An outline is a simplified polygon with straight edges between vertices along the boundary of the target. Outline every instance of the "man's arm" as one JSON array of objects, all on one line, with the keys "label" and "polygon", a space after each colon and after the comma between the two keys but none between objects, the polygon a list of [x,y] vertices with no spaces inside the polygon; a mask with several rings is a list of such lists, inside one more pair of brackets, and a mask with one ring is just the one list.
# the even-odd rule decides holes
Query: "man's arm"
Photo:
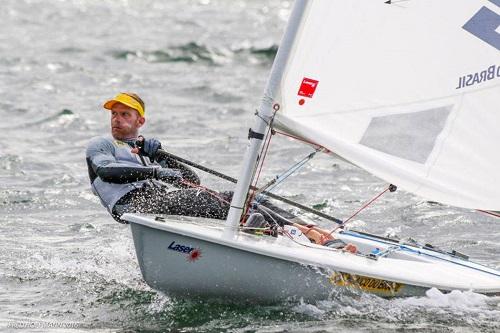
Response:
[{"label": "man's arm", "polygon": [[183,180],[199,185],[200,184],[200,180],[197,174],[190,168],[184,164],[177,161],[157,152],[163,148],[160,141],[154,138],[147,139],[142,136],[139,136],[139,145],[142,147],[135,152],[149,157],[151,161],[155,161],[159,163],[164,170],[170,169],[179,171]]},{"label": "man's arm", "polygon": [[106,182],[117,183],[128,183],[146,179],[155,178],[157,168],[149,166],[143,166],[139,164],[135,164],[117,161],[114,155],[115,150],[112,144],[104,138],[96,138],[91,141],[87,149],[86,156],[89,169],[89,175],[92,183],[97,176]]}]

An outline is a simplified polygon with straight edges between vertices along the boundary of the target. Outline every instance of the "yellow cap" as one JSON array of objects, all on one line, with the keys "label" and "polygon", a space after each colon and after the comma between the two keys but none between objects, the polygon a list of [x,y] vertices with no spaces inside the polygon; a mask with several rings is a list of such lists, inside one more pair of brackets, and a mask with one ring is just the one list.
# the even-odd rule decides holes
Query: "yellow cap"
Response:
[{"label": "yellow cap", "polygon": [[143,118],[145,115],[145,107],[143,102],[140,97],[135,94],[129,93],[120,93],[112,99],[104,103],[103,107],[106,109],[111,110],[114,104],[121,103],[125,105],[138,111]]}]

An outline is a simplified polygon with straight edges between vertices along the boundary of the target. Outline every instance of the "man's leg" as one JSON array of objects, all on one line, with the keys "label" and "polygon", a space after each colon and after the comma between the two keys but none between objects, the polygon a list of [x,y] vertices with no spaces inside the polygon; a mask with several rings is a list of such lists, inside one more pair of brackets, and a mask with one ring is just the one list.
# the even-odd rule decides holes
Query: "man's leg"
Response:
[{"label": "man's leg", "polygon": [[166,214],[213,218],[218,219],[226,219],[228,212],[230,203],[223,198],[205,191],[201,191],[197,189],[183,189],[178,191],[168,192],[157,199],[158,203],[161,208],[160,211]]},{"label": "man's leg", "polygon": [[175,191],[169,191],[165,188],[148,186],[131,191],[118,201],[113,210],[113,218],[121,223],[127,223],[119,218],[125,213],[163,214],[180,215],[224,219],[227,217],[232,193],[220,193],[215,196],[205,191],[201,191],[197,189],[182,189]]},{"label": "man's leg", "polygon": [[142,188],[134,189],[122,197],[118,201],[113,208],[112,216],[117,222],[124,223],[129,223],[121,219],[121,216],[126,213],[152,213],[152,212],[148,204],[148,198],[153,197],[153,192],[151,188],[147,187]]}]

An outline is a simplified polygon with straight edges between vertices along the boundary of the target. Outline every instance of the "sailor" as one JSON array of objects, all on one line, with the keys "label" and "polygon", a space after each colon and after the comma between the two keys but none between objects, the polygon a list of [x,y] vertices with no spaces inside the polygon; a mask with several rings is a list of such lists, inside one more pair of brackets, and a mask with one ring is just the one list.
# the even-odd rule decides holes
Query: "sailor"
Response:
[{"label": "sailor", "polygon": [[[185,165],[172,159],[162,157],[157,153],[161,146],[161,142],[154,138],[146,139],[139,136],[139,129],[146,123],[145,112],[145,105],[142,99],[135,93],[120,93],[112,99],[105,102],[103,107],[110,111],[110,119],[111,135],[93,138],[88,145],[86,154],[89,176],[93,192],[100,198],[101,202],[117,222],[127,223],[119,218],[126,212],[159,213],[178,215],[184,215],[224,219],[226,218],[232,193],[226,192],[214,194],[194,188],[187,188],[187,184],[194,186],[199,185],[200,181],[195,172]],[[141,148],[136,146],[138,138],[144,140]]]}]

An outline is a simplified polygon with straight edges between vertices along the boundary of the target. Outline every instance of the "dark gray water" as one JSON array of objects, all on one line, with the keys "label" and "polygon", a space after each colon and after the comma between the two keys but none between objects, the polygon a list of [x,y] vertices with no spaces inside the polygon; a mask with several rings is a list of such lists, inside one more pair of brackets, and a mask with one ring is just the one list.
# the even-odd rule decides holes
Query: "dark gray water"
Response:
[{"label": "dark gray water", "polygon": [[[0,324],[1,331],[178,332],[202,331],[257,332],[375,332],[379,331],[484,332],[500,331],[500,298],[457,292],[445,296],[431,291],[427,297],[387,300],[367,295],[338,294],[327,301],[312,303],[286,303],[269,306],[254,306],[176,299],[150,289],[141,279],[128,227],[114,222],[90,192],[83,150],[90,137],[108,132],[109,114],[100,107],[103,101],[121,91],[136,91],[146,100],[148,117],[144,135],[159,137],[168,150],[233,176],[237,175],[253,111],[257,106],[291,5],[289,1],[170,0],[164,1],[2,0],[0,7],[2,23],[0,30],[0,171]],[[360,230],[403,237],[409,236],[469,254],[474,260],[500,269],[500,221],[477,213],[433,204],[402,192],[386,195],[351,224]],[[344,219],[387,185],[361,170],[328,156],[319,156],[278,189],[278,193],[310,205],[320,205],[327,212]],[[269,179],[309,153],[312,149],[277,136],[273,141],[264,177]],[[203,174],[203,182],[214,189],[229,189],[231,185]]]}]

